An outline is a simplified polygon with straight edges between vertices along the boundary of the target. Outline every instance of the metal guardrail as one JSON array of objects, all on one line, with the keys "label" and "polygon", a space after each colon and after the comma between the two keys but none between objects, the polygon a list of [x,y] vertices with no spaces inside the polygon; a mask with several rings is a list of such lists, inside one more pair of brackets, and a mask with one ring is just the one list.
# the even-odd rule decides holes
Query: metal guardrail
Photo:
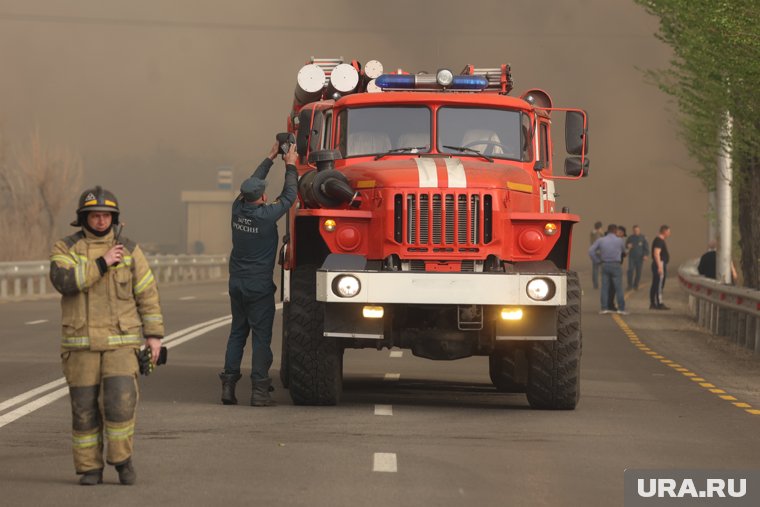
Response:
[{"label": "metal guardrail", "polygon": [[680,266],[678,272],[680,285],[689,294],[689,311],[700,327],[708,330],[713,334],[727,337],[737,344],[754,351],[755,355],[760,355],[760,291],[721,284],[715,280],[699,275],[697,271],[698,260],[692,260]]},{"label": "metal guardrail", "polygon": [[[147,257],[156,278],[161,283],[188,282],[226,278],[227,272],[228,257],[220,255],[154,255]],[[49,281],[49,261],[25,261],[21,262],[8,262],[0,263],[0,300],[47,294],[54,291]]]}]

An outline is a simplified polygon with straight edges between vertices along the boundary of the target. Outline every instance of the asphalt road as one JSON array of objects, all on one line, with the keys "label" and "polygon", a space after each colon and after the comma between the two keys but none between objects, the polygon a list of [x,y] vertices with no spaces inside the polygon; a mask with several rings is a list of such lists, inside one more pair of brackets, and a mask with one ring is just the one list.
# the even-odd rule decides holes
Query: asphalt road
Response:
[{"label": "asphalt road", "polygon": [[[221,369],[228,327],[224,320],[180,335],[176,332],[228,315],[226,283],[208,283],[161,288],[168,333],[174,333],[168,364],[142,381],[135,455],[138,486],[119,486],[114,469],[107,468],[104,485],[92,488],[77,487],[70,452],[70,416],[68,400],[58,384],[22,399],[17,397],[61,378],[58,338],[58,300],[52,299],[0,304],[0,505],[272,505],[346,506],[405,505],[530,506],[623,505],[623,471],[627,468],[757,468],[760,460],[759,362],[715,344],[678,313],[684,298],[672,300],[675,312],[649,312],[644,291],[630,295],[631,315],[619,318],[598,314],[597,292],[584,295],[582,401],[574,412],[531,411],[523,395],[498,394],[489,382],[485,357],[441,363],[413,357],[409,351],[346,351],[344,401],[339,407],[295,407],[276,380],[278,407],[221,406],[217,373]],[[275,369],[279,366],[279,311],[274,330]],[[238,398],[247,400],[250,385],[246,376],[238,385]]]}]

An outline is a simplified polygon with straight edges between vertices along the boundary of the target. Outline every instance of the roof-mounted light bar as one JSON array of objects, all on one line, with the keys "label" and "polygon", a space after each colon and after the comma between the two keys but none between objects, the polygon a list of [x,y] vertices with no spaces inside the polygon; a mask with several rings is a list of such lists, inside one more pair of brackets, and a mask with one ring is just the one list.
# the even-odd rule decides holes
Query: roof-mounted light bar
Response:
[{"label": "roof-mounted light bar", "polygon": [[482,76],[470,75],[454,75],[447,69],[441,69],[436,75],[428,74],[383,74],[376,79],[376,85],[384,91],[397,90],[441,90],[464,91],[481,91],[488,86],[488,82],[486,78]]}]

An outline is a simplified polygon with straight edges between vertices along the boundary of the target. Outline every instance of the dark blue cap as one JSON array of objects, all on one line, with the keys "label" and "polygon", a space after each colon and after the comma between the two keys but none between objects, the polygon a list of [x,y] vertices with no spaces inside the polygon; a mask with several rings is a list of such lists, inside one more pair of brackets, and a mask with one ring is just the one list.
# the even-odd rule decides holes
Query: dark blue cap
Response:
[{"label": "dark blue cap", "polygon": [[266,185],[264,180],[254,177],[249,177],[240,185],[240,190],[246,201],[255,201],[261,198],[264,193]]}]

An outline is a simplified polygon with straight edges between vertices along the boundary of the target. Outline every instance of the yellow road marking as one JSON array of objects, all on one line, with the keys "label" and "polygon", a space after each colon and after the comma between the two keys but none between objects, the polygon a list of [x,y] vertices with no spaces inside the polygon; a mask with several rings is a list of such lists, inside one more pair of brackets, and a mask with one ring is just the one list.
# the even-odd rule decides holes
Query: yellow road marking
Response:
[{"label": "yellow road marking", "polygon": [[[632,345],[651,357],[670,367],[692,381],[698,382],[700,386],[715,394],[722,400],[729,401],[735,406],[744,410],[751,415],[760,415],[760,409],[753,409],[750,404],[743,402],[739,402],[736,397],[726,393],[726,391],[717,387],[703,378],[679,364],[654,351],[641,341],[634,331],[630,328],[620,315],[614,314],[613,319],[628,338]],[[625,294],[626,300],[631,292],[629,292]]]}]

